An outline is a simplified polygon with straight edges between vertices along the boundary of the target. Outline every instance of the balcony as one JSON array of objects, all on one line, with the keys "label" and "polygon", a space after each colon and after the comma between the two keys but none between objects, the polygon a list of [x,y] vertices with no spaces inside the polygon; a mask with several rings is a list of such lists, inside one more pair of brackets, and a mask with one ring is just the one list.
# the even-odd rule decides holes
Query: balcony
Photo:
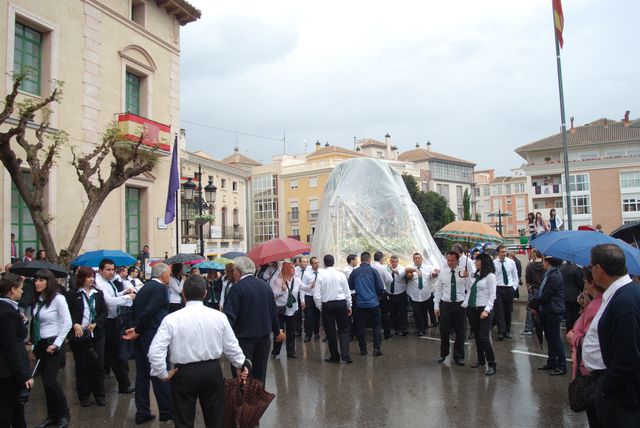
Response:
[{"label": "balcony", "polygon": [[290,222],[299,222],[299,211],[291,211],[293,212],[288,212],[288,218]]},{"label": "balcony", "polygon": [[301,236],[299,235],[288,235],[287,237],[291,239],[294,239],[300,241]]},{"label": "balcony", "polygon": [[562,195],[562,191],[561,184],[549,184],[547,185],[533,186],[534,192],[535,197],[554,197]]},{"label": "balcony", "polygon": [[170,125],[166,125],[132,113],[124,113],[118,115],[118,126],[123,135],[123,138],[130,141],[137,142],[142,134],[143,136],[142,144],[151,147],[158,147],[159,151],[171,152],[171,129]]},{"label": "balcony", "polygon": [[238,226],[225,226],[223,227],[222,228],[222,238],[225,239],[240,240],[244,239],[244,232],[242,227]]},{"label": "balcony", "polygon": [[317,210],[308,210],[307,213],[307,217],[309,221],[315,221],[317,220],[319,211]]}]

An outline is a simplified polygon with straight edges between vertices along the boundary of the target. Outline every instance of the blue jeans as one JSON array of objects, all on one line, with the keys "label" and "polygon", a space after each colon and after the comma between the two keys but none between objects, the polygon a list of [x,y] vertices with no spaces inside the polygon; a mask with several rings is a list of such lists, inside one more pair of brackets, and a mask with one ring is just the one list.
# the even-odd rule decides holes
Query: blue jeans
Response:
[{"label": "blue jeans", "polygon": [[564,314],[548,313],[544,313],[542,316],[544,331],[548,346],[548,355],[547,366],[554,369],[567,370],[566,357],[564,346],[562,342],[560,331],[560,324],[563,318]]},{"label": "blue jeans", "polygon": [[144,332],[134,343],[135,351],[136,373],[135,387],[136,419],[142,418],[150,415],[150,382],[153,387],[161,418],[171,417],[172,413],[172,408],[171,387],[169,382],[162,381],[159,378],[150,376],[150,364],[147,356],[150,345],[156,332],[155,328]]}]

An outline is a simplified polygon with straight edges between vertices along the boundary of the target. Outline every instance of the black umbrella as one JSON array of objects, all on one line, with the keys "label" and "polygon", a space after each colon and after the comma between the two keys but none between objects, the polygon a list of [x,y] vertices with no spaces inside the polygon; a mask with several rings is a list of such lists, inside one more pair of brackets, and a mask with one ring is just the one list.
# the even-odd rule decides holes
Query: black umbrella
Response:
[{"label": "black umbrella", "polygon": [[180,253],[169,258],[164,261],[164,263],[169,265],[176,264],[189,264],[191,263],[205,261],[205,259],[199,254],[186,254]]},{"label": "black umbrella", "polygon": [[640,221],[624,224],[613,231],[610,235],[615,238],[621,240],[637,247],[640,243]]},{"label": "black umbrella", "polygon": [[66,269],[62,266],[57,264],[50,263],[45,261],[32,261],[30,262],[23,262],[14,264],[10,269],[10,272],[22,276],[29,277],[33,277],[37,271],[44,269],[48,269],[53,273],[56,278],[67,278],[67,273]]}]

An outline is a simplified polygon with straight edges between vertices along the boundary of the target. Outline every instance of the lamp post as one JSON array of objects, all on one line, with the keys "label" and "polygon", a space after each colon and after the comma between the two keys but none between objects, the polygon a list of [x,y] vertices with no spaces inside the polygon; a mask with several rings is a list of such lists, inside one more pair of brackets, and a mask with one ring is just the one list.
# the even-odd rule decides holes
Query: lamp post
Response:
[{"label": "lamp post", "polygon": [[[192,178],[188,178],[187,182],[182,184],[184,195],[186,202],[192,203],[198,210],[200,216],[202,216],[204,209],[208,209],[209,205],[215,201],[217,188],[210,179],[208,184],[203,188],[202,183],[202,174],[201,165],[199,164],[197,173],[194,173],[194,178],[198,179],[198,185],[194,183]],[[204,246],[203,223],[199,223],[200,254],[204,257]],[[203,200],[203,190],[205,194],[205,198]],[[196,189],[199,195],[195,196]]]},{"label": "lamp post", "polygon": [[507,217],[513,215],[509,212],[502,212],[499,208],[497,212],[490,212],[487,217],[497,217],[498,219],[498,224],[497,226],[498,232],[502,237],[502,217]]}]

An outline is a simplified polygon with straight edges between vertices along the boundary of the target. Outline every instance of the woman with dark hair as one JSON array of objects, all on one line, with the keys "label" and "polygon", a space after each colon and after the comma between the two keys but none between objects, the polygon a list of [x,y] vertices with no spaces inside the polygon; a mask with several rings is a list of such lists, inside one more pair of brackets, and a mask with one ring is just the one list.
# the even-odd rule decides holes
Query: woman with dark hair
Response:
[{"label": "woman with dark hair", "polygon": [[57,380],[58,371],[64,364],[64,352],[62,348],[64,340],[71,328],[72,322],[66,299],[60,292],[60,288],[53,273],[47,269],[36,271],[35,277],[36,304],[33,310],[33,316],[31,340],[34,346],[34,354],[40,361],[39,369],[42,376],[47,407],[47,418],[35,428],[42,428],[53,426],[64,428],[68,426],[70,418],[69,411],[64,393]]},{"label": "woman with dark hair", "polygon": [[556,208],[550,210],[550,216],[548,224],[549,224],[550,231],[559,231],[563,224],[563,222],[562,218],[557,216],[556,212]]},{"label": "woman with dark hair", "polygon": [[205,306],[209,307],[213,309],[220,310],[220,299],[222,287],[222,276],[221,272],[214,270],[209,270],[206,277],[207,291],[206,298],[204,302]]},{"label": "woman with dark hair", "polygon": [[46,253],[44,249],[39,249],[36,254],[35,261],[46,261]]},{"label": "woman with dark hair", "polygon": [[530,239],[534,239],[536,236],[535,222],[536,220],[535,215],[533,212],[529,212],[527,216],[528,222],[528,228]]},{"label": "woman with dark hair", "polygon": [[220,302],[219,306],[221,312],[223,309],[224,302],[228,294],[230,289],[234,284],[234,279],[233,275],[234,269],[234,263],[227,263],[225,266],[225,272],[222,278],[222,287],[220,297]]},{"label": "woman with dark hair", "polygon": [[485,375],[490,376],[496,374],[496,368],[495,355],[491,345],[490,332],[492,326],[493,316],[493,305],[496,298],[496,286],[495,267],[492,258],[488,254],[484,253],[478,256],[475,261],[476,265],[476,272],[473,284],[466,296],[462,306],[467,308],[467,315],[471,326],[471,330],[475,337],[477,353],[477,361],[470,367],[475,368],[483,366],[487,363],[488,365],[485,371]]},{"label": "woman with dark hair", "polygon": [[77,273],[76,283],[77,289],[68,295],[68,300],[73,326],[68,336],[75,362],[76,386],[78,398],[83,407],[88,407],[90,403],[90,394],[93,394],[97,406],[105,406],[104,375],[104,346],[105,342],[104,325],[107,314],[107,309],[102,292],[94,287],[95,281],[95,272],[90,267],[80,267]]},{"label": "woman with dark hair", "polygon": [[535,224],[534,222],[535,228],[536,236],[549,231],[549,226],[545,220],[544,219],[541,212],[536,212],[535,219]]},{"label": "woman with dark hair", "polygon": [[0,427],[8,427],[21,428],[26,427],[24,416],[24,401],[20,399],[21,395],[28,394],[27,390],[31,389],[33,381],[24,342],[27,336],[26,320],[20,313],[18,309],[18,302],[22,295],[23,280],[18,276],[10,273],[3,275],[0,281]]},{"label": "woman with dark hair", "polygon": [[183,265],[180,263],[176,263],[171,266],[171,275],[169,283],[169,313],[174,312],[182,308],[183,304],[183,300],[182,293],[184,281],[183,269]]}]

